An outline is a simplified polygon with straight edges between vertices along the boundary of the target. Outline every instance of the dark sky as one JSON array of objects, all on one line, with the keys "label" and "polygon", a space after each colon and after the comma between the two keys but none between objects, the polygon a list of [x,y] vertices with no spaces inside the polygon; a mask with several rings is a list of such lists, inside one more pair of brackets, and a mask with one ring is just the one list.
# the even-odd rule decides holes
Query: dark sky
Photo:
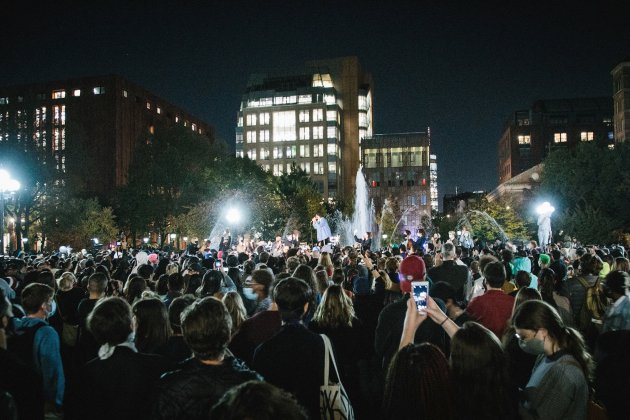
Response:
[{"label": "dark sky", "polygon": [[528,107],[535,99],[612,95],[610,71],[617,62],[630,56],[630,28],[625,20],[630,10],[628,0],[570,1],[442,1],[387,2],[326,1],[192,2],[186,1],[154,2],[140,1],[84,1],[82,7],[66,1],[26,2],[19,6],[4,6],[0,26],[0,86],[111,73],[118,73],[215,126],[220,137],[233,144],[237,109],[250,73],[299,67],[306,60],[355,54],[374,78],[374,133],[416,131],[431,127],[433,151],[438,155],[440,196],[454,191],[489,190],[497,186],[497,144],[505,122],[511,112]]}]

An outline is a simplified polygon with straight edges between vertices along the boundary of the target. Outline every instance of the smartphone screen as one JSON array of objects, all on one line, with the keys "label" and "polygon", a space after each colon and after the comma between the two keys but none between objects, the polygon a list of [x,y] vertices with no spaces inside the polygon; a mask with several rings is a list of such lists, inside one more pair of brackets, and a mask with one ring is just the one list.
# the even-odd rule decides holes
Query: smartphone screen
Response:
[{"label": "smartphone screen", "polygon": [[221,265],[221,261],[216,261],[215,263],[215,267],[218,268],[220,268],[222,264]]},{"label": "smartphone screen", "polygon": [[413,281],[411,285],[412,285],[412,293],[418,312],[426,312],[429,290],[429,285],[428,281]]}]

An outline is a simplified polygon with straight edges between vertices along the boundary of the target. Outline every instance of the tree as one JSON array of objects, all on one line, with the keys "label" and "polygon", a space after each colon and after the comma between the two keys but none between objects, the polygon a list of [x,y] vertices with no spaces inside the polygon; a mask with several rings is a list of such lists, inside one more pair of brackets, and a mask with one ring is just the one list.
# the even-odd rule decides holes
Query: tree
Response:
[{"label": "tree", "polygon": [[626,164],[630,159],[630,143],[616,143],[614,150],[603,148],[589,142],[580,144],[571,149],[559,149],[554,151],[545,159],[540,191],[538,195],[540,200],[544,199],[553,203],[561,217],[554,217],[557,226],[567,234],[576,237],[583,242],[599,242],[607,238],[606,242],[618,240],[630,224],[630,214],[627,210],[627,204],[630,200],[630,167]]},{"label": "tree", "polygon": [[525,240],[531,237],[532,233],[528,229],[525,218],[521,217],[517,212],[513,203],[507,201],[501,200],[490,202],[485,197],[471,205],[466,217],[470,226],[467,226],[473,235],[487,240],[502,239],[500,240],[510,239]]},{"label": "tree", "polygon": [[96,198],[88,199],[70,198],[55,208],[49,208],[45,215],[44,227],[47,233],[47,244],[50,249],[55,249],[62,245],[68,245],[76,249],[87,247],[93,238],[98,238],[100,242],[106,244],[115,239],[119,229],[115,223],[112,207],[101,207]]}]

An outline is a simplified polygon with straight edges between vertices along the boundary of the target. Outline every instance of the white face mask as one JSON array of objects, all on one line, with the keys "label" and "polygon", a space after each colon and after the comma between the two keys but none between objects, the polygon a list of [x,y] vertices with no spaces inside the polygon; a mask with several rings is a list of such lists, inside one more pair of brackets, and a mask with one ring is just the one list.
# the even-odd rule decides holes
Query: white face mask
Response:
[{"label": "white face mask", "polygon": [[243,289],[243,293],[246,298],[250,300],[257,300],[257,296],[255,292],[254,294],[253,288],[249,287],[244,287]]}]

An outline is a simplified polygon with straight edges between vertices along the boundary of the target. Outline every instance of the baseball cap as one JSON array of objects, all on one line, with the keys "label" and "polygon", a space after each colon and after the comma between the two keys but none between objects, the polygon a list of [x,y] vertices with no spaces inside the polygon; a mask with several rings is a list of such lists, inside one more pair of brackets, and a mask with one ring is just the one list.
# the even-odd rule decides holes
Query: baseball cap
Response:
[{"label": "baseball cap", "polygon": [[426,266],[423,259],[416,255],[411,255],[404,258],[399,267],[399,281],[401,290],[405,293],[409,293],[411,290],[411,281],[423,281],[426,273]]}]

